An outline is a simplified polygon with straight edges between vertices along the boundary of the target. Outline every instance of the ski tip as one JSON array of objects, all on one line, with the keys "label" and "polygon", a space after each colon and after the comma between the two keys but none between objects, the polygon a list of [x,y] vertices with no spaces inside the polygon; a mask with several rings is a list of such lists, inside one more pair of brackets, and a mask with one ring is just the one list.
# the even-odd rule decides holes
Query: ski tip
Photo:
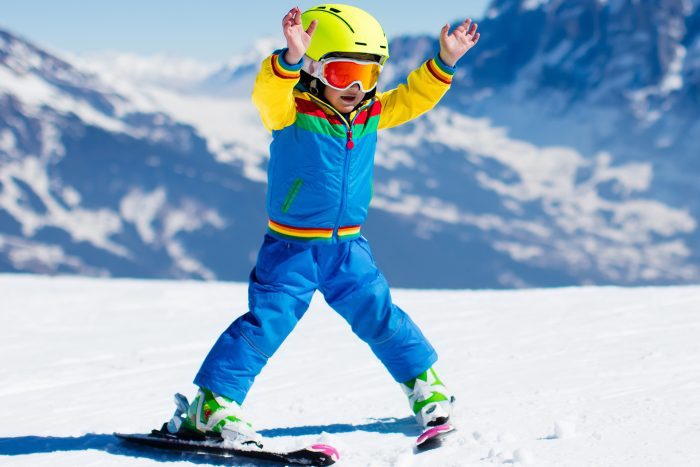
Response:
[{"label": "ski tip", "polygon": [[420,449],[426,446],[432,442],[438,441],[446,434],[455,430],[455,427],[450,423],[429,428],[425,431],[417,438],[416,442],[416,446]]},{"label": "ski tip", "polygon": [[326,444],[313,444],[308,449],[315,452],[319,452],[329,457],[333,462],[337,462],[340,458],[340,454],[338,450],[334,447]]}]

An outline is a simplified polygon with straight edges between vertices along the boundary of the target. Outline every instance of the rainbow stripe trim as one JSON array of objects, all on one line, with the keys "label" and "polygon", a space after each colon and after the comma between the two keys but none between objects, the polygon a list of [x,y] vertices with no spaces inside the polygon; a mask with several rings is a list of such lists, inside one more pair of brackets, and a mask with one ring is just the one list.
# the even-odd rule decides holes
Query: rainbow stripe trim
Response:
[{"label": "rainbow stripe trim", "polygon": [[356,238],[360,236],[361,226],[357,225],[358,226],[354,226],[340,227],[338,230],[338,237],[344,239]]},{"label": "rainbow stripe trim", "polygon": [[452,77],[456,70],[454,67],[450,67],[443,62],[437,55],[436,57],[426,62],[426,65],[431,74],[438,80],[444,83],[449,85],[452,81]]},{"label": "rainbow stripe trim", "polygon": [[[294,124],[298,127],[311,132],[330,136],[343,139],[347,138],[347,125],[339,116],[334,113],[329,113],[317,104],[310,100],[297,95],[295,98],[297,113],[296,120]],[[353,131],[353,135],[356,140],[377,131],[381,109],[381,103],[377,100],[366,106],[355,115],[351,114],[349,119],[354,120]]]},{"label": "rainbow stripe trim", "polygon": [[299,79],[300,75],[300,71],[299,73],[300,66],[290,67],[279,54],[273,54],[271,57],[271,63],[272,69],[275,75],[281,78],[286,79]]},{"label": "rainbow stripe trim", "polygon": [[[274,235],[290,239],[311,242],[332,242],[334,228],[307,228],[295,227],[282,224],[269,220],[268,225],[268,230]],[[346,240],[356,238],[360,236],[361,226],[347,226],[338,228],[337,235],[339,239]]]}]

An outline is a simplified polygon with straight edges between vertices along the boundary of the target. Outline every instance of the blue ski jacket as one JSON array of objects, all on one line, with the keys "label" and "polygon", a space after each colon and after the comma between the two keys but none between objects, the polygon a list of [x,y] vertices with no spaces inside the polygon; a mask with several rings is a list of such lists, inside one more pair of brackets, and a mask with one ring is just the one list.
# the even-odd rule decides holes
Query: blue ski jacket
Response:
[{"label": "blue ski jacket", "polygon": [[292,66],[284,62],[284,49],[275,52],[264,60],[253,90],[252,99],[259,112],[264,125],[272,134],[268,172],[267,211],[269,219],[267,232],[274,237],[295,241],[318,243],[332,243],[350,240],[360,236],[361,227],[366,218],[372,194],[373,168],[377,137],[377,130],[394,127],[415,118],[434,107],[449,88],[455,69],[444,64],[438,56],[425,62],[408,76],[407,82],[387,92],[379,93],[364,102],[346,118],[330,105],[310,93],[299,85],[301,62]]}]

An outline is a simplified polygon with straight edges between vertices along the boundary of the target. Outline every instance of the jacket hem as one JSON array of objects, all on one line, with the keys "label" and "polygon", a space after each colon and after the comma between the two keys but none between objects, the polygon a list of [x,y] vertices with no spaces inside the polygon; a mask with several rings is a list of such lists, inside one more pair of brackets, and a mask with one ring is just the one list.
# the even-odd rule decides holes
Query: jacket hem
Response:
[{"label": "jacket hem", "polygon": [[269,219],[268,226],[268,234],[280,239],[306,243],[324,243],[343,242],[355,239],[361,237],[361,225],[339,227],[337,231],[333,228],[322,228],[296,227],[278,223]]}]

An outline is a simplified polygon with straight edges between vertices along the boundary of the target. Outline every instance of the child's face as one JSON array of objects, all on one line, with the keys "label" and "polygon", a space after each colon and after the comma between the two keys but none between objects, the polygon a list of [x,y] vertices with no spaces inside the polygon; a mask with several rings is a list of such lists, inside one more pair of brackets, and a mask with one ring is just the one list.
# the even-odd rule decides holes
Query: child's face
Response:
[{"label": "child's face", "polygon": [[[342,113],[350,113],[359,103],[363,101],[366,93],[361,91],[359,85],[356,84],[344,90],[338,90],[326,85],[324,91],[324,97],[335,109]],[[370,54],[360,53],[345,53],[341,54],[334,54],[334,56],[341,57],[345,57],[359,60],[376,61],[378,58]]]},{"label": "child's face", "polygon": [[365,93],[361,91],[358,84],[354,84],[350,88],[343,90],[337,90],[325,85],[324,94],[325,98],[335,109],[344,114],[349,113],[364,99]]}]

